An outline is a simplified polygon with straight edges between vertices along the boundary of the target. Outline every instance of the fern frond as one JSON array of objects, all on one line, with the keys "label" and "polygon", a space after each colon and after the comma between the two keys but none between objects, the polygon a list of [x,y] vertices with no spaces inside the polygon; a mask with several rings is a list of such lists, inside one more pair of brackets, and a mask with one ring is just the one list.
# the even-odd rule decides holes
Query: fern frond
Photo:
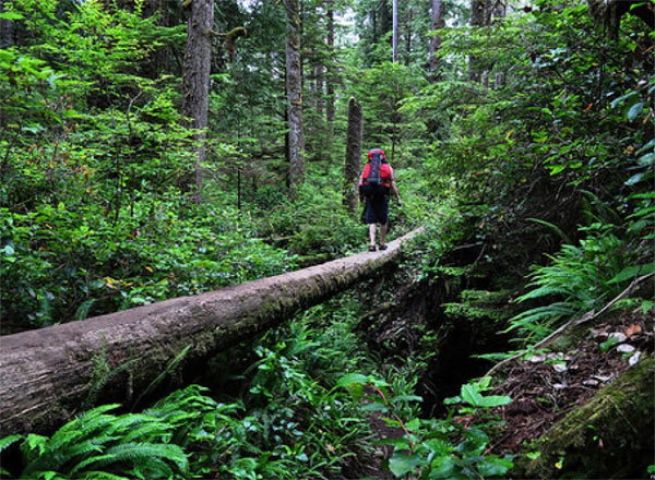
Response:
[{"label": "fern frond", "polygon": [[565,295],[569,293],[566,289],[562,287],[550,286],[543,286],[536,289],[532,290],[521,296],[517,298],[517,302],[526,302],[524,301],[555,295]]},{"label": "fern frond", "polygon": [[18,434],[14,434],[1,438],[0,441],[0,453],[11,445],[20,440],[23,439],[23,435]]},{"label": "fern frond", "polygon": [[94,471],[89,471],[85,472],[78,477],[80,480],[129,480],[131,478],[103,471],[92,470]]},{"label": "fern frond", "polygon": [[192,346],[191,343],[185,347],[168,363],[163,371],[144,389],[134,402],[134,405],[136,405],[145,397],[159,385],[171,372],[173,372],[184,359],[186,357]]},{"label": "fern frond", "polygon": [[559,227],[554,224],[541,219],[535,218],[527,218],[528,221],[544,226],[548,228],[558,235],[561,239],[570,244],[571,240]]},{"label": "fern frond", "polygon": [[151,442],[156,439],[159,439],[170,431],[174,429],[174,426],[157,420],[149,422],[129,432],[121,438],[121,442],[128,442],[149,441]]},{"label": "fern frond", "polygon": [[123,443],[113,447],[107,451],[107,455],[111,455],[115,461],[128,461],[132,463],[152,458],[161,458],[173,462],[182,470],[186,469],[188,465],[187,457],[183,450],[177,445],[167,444],[137,443]]}]

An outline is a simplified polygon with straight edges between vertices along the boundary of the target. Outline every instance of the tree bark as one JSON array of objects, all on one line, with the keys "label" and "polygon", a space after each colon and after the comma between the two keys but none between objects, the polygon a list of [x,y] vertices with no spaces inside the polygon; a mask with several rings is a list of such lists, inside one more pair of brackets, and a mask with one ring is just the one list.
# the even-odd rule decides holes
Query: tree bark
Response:
[{"label": "tree bark", "polygon": [[[103,401],[130,401],[140,395],[169,362],[189,346],[184,362],[187,367],[201,367],[206,359],[227,348],[275,325],[299,311],[316,304],[345,289],[394,261],[401,252],[401,244],[419,233],[419,229],[389,244],[389,250],[377,253],[363,253],[312,267],[192,297],[183,297],[103,316],[1,337],[2,353],[0,360],[0,437],[13,433],[26,432],[49,433],[78,412],[82,403],[101,387]],[[99,378],[98,373],[104,372],[104,378]]]},{"label": "tree bark", "polygon": [[363,119],[361,105],[352,96],[348,103],[348,123],[346,153],[344,173],[344,203],[352,214],[356,213],[358,199],[357,182],[359,172],[362,138],[362,133]]},{"label": "tree bark", "polygon": [[608,1],[602,0],[587,0],[590,14],[596,23],[603,25],[607,30],[609,37],[614,40],[618,39],[621,17],[627,13],[629,13],[643,20],[651,29],[655,27],[655,5],[651,2],[642,2],[638,0],[612,0]]},{"label": "tree bark", "polygon": [[288,182],[292,195],[296,194],[299,186],[302,182],[304,177],[304,141],[302,103],[302,66],[300,53],[301,49],[301,20],[298,0],[284,0],[287,18],[286,61],[286,84],[288,119],[289,163],[289,169]]},{"label": "tree bark", "polygon": [[[8,48],[14,45],[13,33],[13,25],[12,21],[8,20],[0,20],[0,48]],[[4,3],[5,5],[5,0],[0,0],[0,13],[5,11]]]},{"label": "tree bark", "polygon": [[206,157],[205,131],[208,123],[209,91],[212,48],[212,32],[214,21],[214,0],[191,0],[191,11],[188,22],[188,32],[186,49],[184,61],[183,84],[183,96],[182,113],[189,118],[189,127],[203,131],[193,135],[197,143],[194,168],[195,188],[194,201],[200,202],[202,198],[202,185],[203,181],[202,166]]},{"label": "tree bark", "polygon": [[442,0],[432,0],[430,19],[431,17],[431,28],[433,35],[430,39],[429,46],[429,57],[428,61],[430,78],[433,82],[439,78],[437,53],[441,45],[441,35],[434,35],[435,31],[443,28],[445,24],[443,17],[443,5]]},{"label": "tree bark", "polygon": [[[486,25],[487,12],[489,0],[471,0],[471,10],[470,25],[473,27],[481,27]],[[475,56],[469,56],[469,79],[472,81],[481,82],[484,73],[480,64],[480,60]]]}]

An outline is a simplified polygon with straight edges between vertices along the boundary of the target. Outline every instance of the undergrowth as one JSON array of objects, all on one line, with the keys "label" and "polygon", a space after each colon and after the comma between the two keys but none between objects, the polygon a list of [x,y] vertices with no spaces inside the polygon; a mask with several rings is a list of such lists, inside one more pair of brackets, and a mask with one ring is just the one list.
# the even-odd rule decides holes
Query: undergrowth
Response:
[{"label": "undergrowth", "polygon": [[395,452],[388,466],[378,459],[379,469],[389,468],[398,478],[417,473],[423,478],[477,478],[481,473],[490,476],[506,471],[510,461],[483,455],[487,437],[481,429],[465,433],[451,418],[441,421],[418,419],[419,397],[413,393],[421,365],[411,361],[401,367],[380,366],[368,355],[362,339],[352,332],[362,308],[356,297],[350,294],[309,310],[287,325],[267,334],[253,347],[258,360],[243,373],[243,385],[247,392],[240,399],[212,398],[207,387],[192,385],[174,392],[141,413],[124,413],[118,404],[103,405],[79,415],[50,436],[31,434],[10,436],[0,440],[0,451],[20,457],[20,466],[14,471],[1,471],[4,478],[28,478],[54,480],[69,478],[92,479],[221,478],[244,479],[306,479],[333,478],[358,465],[371,463],[380,441],[372,428],[371,416],[379,416],[390,428],[398,431],[402,438],[393,444]]}]

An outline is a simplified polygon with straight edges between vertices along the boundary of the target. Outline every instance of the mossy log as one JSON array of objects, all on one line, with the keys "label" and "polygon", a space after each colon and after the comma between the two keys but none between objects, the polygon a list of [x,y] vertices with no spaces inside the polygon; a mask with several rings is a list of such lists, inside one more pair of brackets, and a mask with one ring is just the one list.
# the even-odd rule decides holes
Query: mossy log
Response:
[{"label": "mossy log", "polygon": [[418,233],[420,228],[391,243],[386,251],[359,254],[297,271],[199,295],[178,298],[116,313],[12,335],[0,337],[0,436],[20,432],[48,432],[75,414],[92,394],[98,379],[98,370],[108,373],[104,389],[111,392],[114,400],[125,400],[139,395],[173,358],[189,346],[184,362],[201,362],[208,357],[271,327],[300,310],[319,303],[395,260],[401,252],[401,244]]},{"label": "mossy log", "polygon": [[541,452],[539,459],[525,466],[525,476],[531,478],[640,478],[645,475],[647,466],[653,462],[654,400],[655,358],[649,357],[624,373],[614,382],[601,390],[588,402],[576,408],[554,425],[533,448]]}]

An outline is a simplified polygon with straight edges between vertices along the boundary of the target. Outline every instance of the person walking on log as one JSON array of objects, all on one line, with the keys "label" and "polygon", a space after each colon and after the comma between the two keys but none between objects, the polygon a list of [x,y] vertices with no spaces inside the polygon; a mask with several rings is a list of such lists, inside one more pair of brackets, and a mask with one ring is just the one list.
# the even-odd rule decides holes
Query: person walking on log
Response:
[{"label": "person walking on log", "polygon": [[395,181],[393,169],[387,160],[384,150],[376,148],[368,151],[368,160],[363,169],[359,181],[359,188],[360,198],[365,199],[365,208],[363,216],[364,221],[369,227],[369,251],[376,252],[376,227],[380,225],[380,250],[386,250],[387,247],[385,241],[388,225],[389,196],[392,192],[401,206],[401,202],[398,189]]}]

